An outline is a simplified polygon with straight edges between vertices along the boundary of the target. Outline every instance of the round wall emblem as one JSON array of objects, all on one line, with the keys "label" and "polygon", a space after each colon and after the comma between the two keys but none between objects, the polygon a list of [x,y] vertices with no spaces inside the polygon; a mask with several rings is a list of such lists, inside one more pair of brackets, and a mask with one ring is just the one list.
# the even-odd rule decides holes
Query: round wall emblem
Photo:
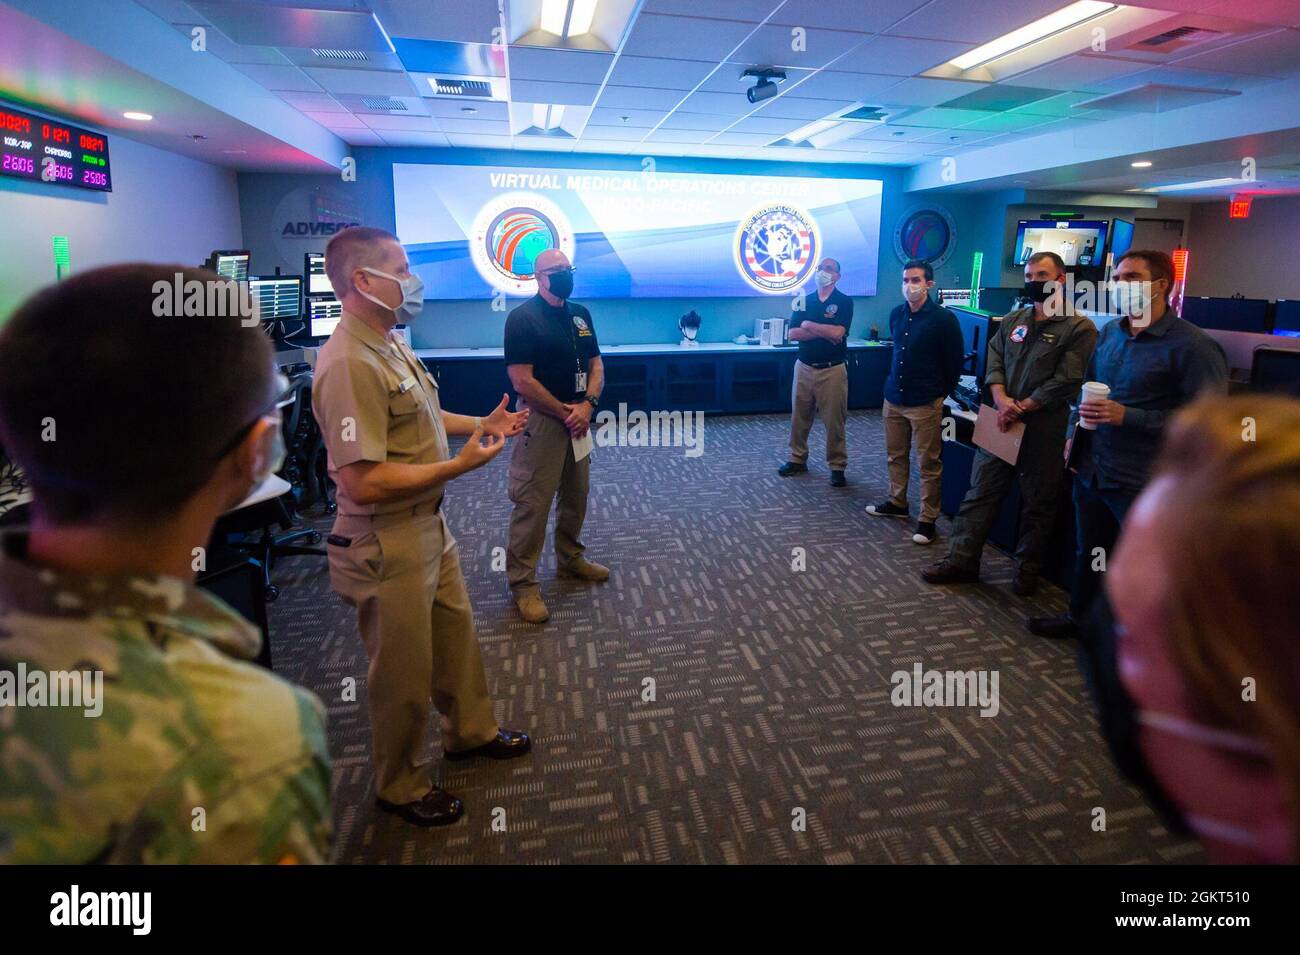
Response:
[{"label": "round wall emblem", "polygon": [[513,295],[536,293],[535,266],[537,256],[549,249],[561,249],[572,262],[574,251],[573,233],[567,219],[557,205],[542,196],[529,193],[515,193],[497,197],[483,207],[475,217],[469,244],[473,261],[478,272],[493,288]]},{"label": "round wall emblem", "polygon": [[755,290],[768,294],[780,294],[802,286],[815,268],[820,252],[820,236],[815,220],[806,211],[785,202],[760,206],[742,219],[735,237],[734,249],[735,263],[743,279]]},{"label": "round wall emblem", "polygon": [[944,264],[956,248],[956,229],[954,220],[948,212],[940,208],[927,206],[910,209],[902,215],[894,234],[894,246],[896,254],[901,262],[917,259],[936,267]]}]

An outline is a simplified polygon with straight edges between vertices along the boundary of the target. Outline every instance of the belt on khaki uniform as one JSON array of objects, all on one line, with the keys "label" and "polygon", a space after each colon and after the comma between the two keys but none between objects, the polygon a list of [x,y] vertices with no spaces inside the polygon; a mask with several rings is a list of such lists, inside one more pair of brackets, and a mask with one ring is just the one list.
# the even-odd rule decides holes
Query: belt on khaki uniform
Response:
[{"label": "belt on khaki uniform", "polygon": [[845,363],[844,359],[825,362],[814,363],[806,362],[802,363],[814,369],[822,370],[838,366]]},{"label": "belt on khaki uniform", "polygon": [[[336,526],[340,523],[348,523],[354,521],[365,521],[375,528],[383,527],[419,516],[440,513],[445,494],[432,501],[422,502],[409,508],[369,515],[341,515],[336,521]],[[349,547],[353,541],[351,537],[331,533],[326,539],[326,543],[338,547]]]}]

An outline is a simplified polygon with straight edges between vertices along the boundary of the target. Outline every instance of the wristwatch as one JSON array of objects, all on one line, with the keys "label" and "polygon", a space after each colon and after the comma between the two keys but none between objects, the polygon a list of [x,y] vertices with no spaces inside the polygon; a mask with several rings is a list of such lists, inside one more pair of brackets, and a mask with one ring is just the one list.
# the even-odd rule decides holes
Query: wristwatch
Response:
[{"label": "wristwatch", "polygon": [[584,398],[591,406],[594,410],[599,407],[599,400],[597,396],[591,395],[585,395]]}]

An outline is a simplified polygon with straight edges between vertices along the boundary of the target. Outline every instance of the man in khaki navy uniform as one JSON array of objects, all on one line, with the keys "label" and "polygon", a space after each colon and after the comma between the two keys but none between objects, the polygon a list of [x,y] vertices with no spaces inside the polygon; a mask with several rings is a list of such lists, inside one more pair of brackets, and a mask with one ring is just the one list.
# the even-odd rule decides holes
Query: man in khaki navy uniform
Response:
[{"label": "man in khaki navy uniform", "polygon": [[1005,433],[1018,421],[1025,425],[1015,466],[979,448],[973,462],[970,486],[955,521],[948,556],[922,572],[922,578],[933,585],[978,581],[981,552],[1014,477],[1018,477],[1023,498],[1013,591],[1020,596],[1030,596],[1036,591],[1043,557],[1057,509],[1061,483],[1064,475],[1063,454],[1071,401],[1078,397],[1099,333],[1091,320],[1074,312],[1073,303],[1065,299],[1065,263],[1054,252],[1043,252],[1030,256],[1025,269],[1025,295],[1034,304],[1007,314],[989,342],[985,380],[997,408],[999,429]]},{"label": "man in khaki navy uniform", "polygon": [[[518,757],[531,748],[527,734],[500,729],[494,715],[456,545],[440,510],[447,481],[490,462],[527,422],[528,412],[509,413],[506,398],[486,419],[463,416],[441,410],[437,384],[394,327],[420,311],[424,285],[410,272],[406,254],[395,236],[381,230],[356,226],[337,235],[326,249],[325,269],[343,309],[341,321],[318,355],[313,388],[313,408],[327,447],[329,470],[338,487],[338,515],[327,545],[332,586],[355,609],[369,661],[368,689],[378,805],[418,826],[453,823],[462,813],[461,800],[433,785],[430,764],[422,751],[431,700],[441,715],[442,745],[447,759]],[[470,436],[457,457],[449,457],[447,434]]]},{"label": "man in khaki navy uniform", "polygon": [[47,288],[22,305],[0,332],[0,440],[35,490],[29,527],[0,536],[0,864],[176,863],[314,863],[330,858],[330,770],[323,705],[311,694],[252,663],[263,644],[260,630],[193,582],[215,521],[273,474],[284,457],[270,342],[256,322],[244,327],[239,315],[157,315],[155,285],[220,281],[216,274],[182,266],[136,264],[91,270]]},{"label": "man in khaki navy uniform", "polygon": [[540,292],[511,312],[505,327],[504,348],[507,371],[523,405],[535,411],[521,440],[515,443],[510,465],[509,492],[513,504],[507,554],[507,576],[521,616],[528,623],[541,623],[550,618],[535,575],[551,506],[558,496],[555,543],[559,575],[600,583],[609,579],[609,569],[583,557],[585,549],[579,538],[586,515],[591,453],[581,457],[575,445],[585,440],[590,451],[589,425],[604,384],[603,364],[591,316],[586,308],[569,300],[573,289],[573,268],[564,252],[551,248],[538,255],[535,267]]}]

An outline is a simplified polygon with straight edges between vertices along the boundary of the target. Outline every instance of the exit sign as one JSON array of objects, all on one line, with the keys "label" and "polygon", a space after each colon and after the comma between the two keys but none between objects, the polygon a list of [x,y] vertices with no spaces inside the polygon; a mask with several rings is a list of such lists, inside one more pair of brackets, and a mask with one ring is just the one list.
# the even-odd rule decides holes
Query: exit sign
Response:
[{"label": "exit sign", "polygon": [[1234,196],[1230,199],[1229,215],[1231,219],[1245,219],[1249,217],[1251,205],[1251,198],[1248,196],[1244,197]]}]

